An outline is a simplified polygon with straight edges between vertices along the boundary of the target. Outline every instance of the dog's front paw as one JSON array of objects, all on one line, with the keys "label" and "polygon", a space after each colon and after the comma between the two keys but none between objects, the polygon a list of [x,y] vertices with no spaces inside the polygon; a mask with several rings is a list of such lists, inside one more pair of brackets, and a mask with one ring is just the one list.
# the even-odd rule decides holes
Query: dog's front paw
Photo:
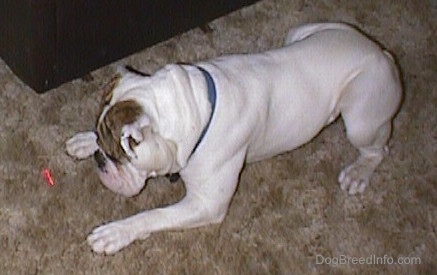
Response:
[{"label": "dog's front paw", "polygon": [[[128,222],[122,220],[114,222],[98,227],[89,235],[87,239],[88,243],[92,248],[92,250],[98,253],[113,254],[117,252],[131,243],[136,239],[135,230]],[[142,236],[142,239],[146,238],[148,235],[146,236]]]},{"label": "dog's front paw", "polygon": [[88,132],[82,132],[75,135],[66,142],[66,148],[67,152],[70,156],[75,157],[79,159],[83,159],[88,157],[94,154],[98,150],[97,137],[96,133],[90,131]]}]

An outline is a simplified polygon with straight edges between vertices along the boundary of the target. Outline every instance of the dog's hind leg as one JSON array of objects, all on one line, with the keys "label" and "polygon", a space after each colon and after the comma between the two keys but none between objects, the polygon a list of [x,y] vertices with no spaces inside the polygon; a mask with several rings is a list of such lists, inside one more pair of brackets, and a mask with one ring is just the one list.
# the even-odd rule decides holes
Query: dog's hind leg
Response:
[{"label": "dog's hind leg", "polygon": [[342,170],[339,177],[339,182],[342,190],[346,190],[350,194],[362,193],[368,185],[373,172],[380,163],[388,150],[386,146],[391,134],[392,126],[392,120],[398,109],[402,95],[401,86],[397,70],[392,59],[387,52],[387,56],[381,55],[370,57],[363,70],[348,86],[340,103],[340,108],[342,116],[346,126],[347,136],[350,141],[360,152],[359,158],[353,163]]}]

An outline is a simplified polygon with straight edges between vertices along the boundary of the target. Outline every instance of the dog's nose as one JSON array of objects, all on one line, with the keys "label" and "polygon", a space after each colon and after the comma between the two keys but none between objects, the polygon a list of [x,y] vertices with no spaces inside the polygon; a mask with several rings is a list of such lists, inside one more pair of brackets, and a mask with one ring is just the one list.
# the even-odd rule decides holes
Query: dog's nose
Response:
[{"label": "dog's nose", "polygon": [[106,165],[107,160],[106,159],[102,152],[99,151],[99,150],[94,153],[94,158],[98,166],[98,167],[101,171],[105,171],[105,169],[104,169]]}]

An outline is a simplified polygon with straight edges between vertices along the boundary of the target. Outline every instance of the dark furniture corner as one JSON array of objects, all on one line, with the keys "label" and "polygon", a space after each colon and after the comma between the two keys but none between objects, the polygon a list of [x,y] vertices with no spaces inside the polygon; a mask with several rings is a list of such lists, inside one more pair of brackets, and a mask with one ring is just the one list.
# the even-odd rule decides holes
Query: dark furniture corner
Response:
[{"label": "dark furniture corner", "polygon": [[132,0],[124,1],[120,0],[102,1],[78,0],[71,1],[49,0],[0,0],[0,55],[9,66],[20,78],[37,92],[43,92],[58,86],[70,80],[84,75],[90,71],[164,40],[189,29],[199,26],[239,8],[253,3],[258,0]]}]

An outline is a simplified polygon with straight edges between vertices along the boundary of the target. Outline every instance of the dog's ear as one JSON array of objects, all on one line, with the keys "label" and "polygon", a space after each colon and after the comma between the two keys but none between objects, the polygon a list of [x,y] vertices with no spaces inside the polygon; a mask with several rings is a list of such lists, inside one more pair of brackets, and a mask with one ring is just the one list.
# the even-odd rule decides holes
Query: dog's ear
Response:
[{"label": "dog's ear", "polygon": [[120,145],[126,154],[131,158],[137,158],[133,150],[134,146],[139,144],[144,140],[143,131],[144,127],[149,127],[151,123],[150,119],[147,115],[143,113],[135,122],[126,125],[122,127],[120,141]]},{"label": "dog's ear", "polygon": [[144,72],[129,65],[127,65],[126,67],[125,65],[125,70],[126,70],[131,73],[141,76],[146,77],[150,77],[150,74]]},{"label": "dog's ear", "polygon": [[104,105],[108,105],[111,100],[113,95],[113,91],[116,86],[117,86],[119,82],[122,77],[122,74],[117,73],[109,82],[109,83],[104,86],[103,91],[103,101]]},{"label": "dog's ear", "polygon": [[127,66],[117,66],[116,73],[121,75],[122,76],[126,75],[126,74],[130,73],[145,77],[149,77],[151,75],[149,74],[144,72],[129,65],[125,65]]},{"label": "dog's ear", "polygon": [[123,66],[119,65],[121,66],[117,66],[116,70],[116,74],[118,74],[122,76],[123,76],[129,73],[129,70],[125,67],[127,66]]},{"label": "dog's ear", "polygon": [[97,124],[98,143],[101,149],[115,160],[120,161],[124,158],[129,157],[135,157],[132,148],[144,138],[141,132],[142,127],[147,127],[150,123],[150,118],[145,113],[141,106],[136,102],[132,100],[118,102],[109,108],[102,119]]},{"label": "dog's ear", "polygon": [[141,76],[146,77],[151,76],[134,68],[130,66],[118,66],[116,70],[116,73],[112,79],[104,86],[103,91],[103,102],[104,106],[108,105],[110,102],[113,96],[113,91],[115,87],[119,84],[121,79],[126,75],[130,73]]}]

